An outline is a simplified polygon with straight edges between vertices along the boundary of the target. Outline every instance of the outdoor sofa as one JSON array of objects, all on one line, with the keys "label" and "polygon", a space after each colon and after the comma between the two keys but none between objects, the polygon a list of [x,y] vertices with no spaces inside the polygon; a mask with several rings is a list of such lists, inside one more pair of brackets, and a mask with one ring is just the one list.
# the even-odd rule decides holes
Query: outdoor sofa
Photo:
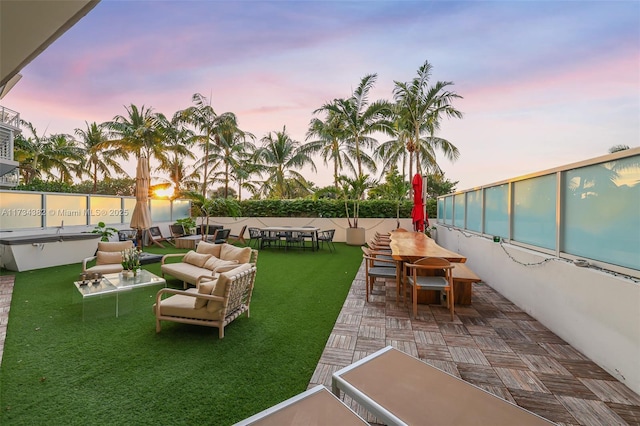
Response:
[{"label": "outdoor sofa", "polygon": [[228,271],[241,265],[250,263],[255,265],[257,261],[258,251],[249,247],[237,247],[231,244],[215,244],[204,241],[200,241],[195,249],[186,253],[170,254],[163,256],[161,263],[161,272],[163,277],[167,274],[183,281],[183,285],[186,290],[189,284],[199,287],[200,282],[204,280],[210,280],[218,275],[219,273]]}]

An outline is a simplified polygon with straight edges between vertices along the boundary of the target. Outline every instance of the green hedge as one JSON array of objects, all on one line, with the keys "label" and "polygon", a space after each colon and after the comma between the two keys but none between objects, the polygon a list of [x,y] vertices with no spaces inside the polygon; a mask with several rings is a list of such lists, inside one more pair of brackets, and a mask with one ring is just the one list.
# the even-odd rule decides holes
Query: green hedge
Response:
[{"label": "green hedge", "polygon": [[[342,218],[346,217],[344,201],[324,199],[318,200],[300,199],[294,200],[284,200],[272,199],[270,200],[249,200],[241,201],[240,205],[243,217],[329,217]],[[360,204],[360,218],[396,218],[396,202],[388,200],[362,200]],[[399,218],[407,218],[411,216],[413,201],[405,200],[400,203]],[[436,217],[436,199],[427,199],[427,211],[430,218]],[[350,203],[350,214],[352,211],[352,203]]]}]

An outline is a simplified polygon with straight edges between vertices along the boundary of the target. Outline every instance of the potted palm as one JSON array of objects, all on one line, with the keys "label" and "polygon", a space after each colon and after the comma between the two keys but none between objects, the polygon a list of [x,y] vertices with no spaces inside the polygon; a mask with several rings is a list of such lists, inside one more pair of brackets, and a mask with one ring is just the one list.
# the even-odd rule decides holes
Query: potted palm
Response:
[{"label": "potted palm", "polygon": [[[202,217],[202,224],[208,229],[210,216],[227,216],[237,218],[241,213],[241,208],[239,203],[235,200],[231,198],[206,198],[194,191],[185,192],[185,195],[193,200],[193,206],[198,215]],[[205,238],[204,231],[203,233],[203,239]]]},{"label": "potted palm", "polygon": [[346,245],[364,245],[366,241],[365,229],[358,226],[360,202],[362,199],[366,190],[371,187],[374,183],[369,179],[369,175],[363,175],[358,178],[350,178],[344,175],[339,177],[339,182],[341,186],[347,220],[349,226],[346,230]]},{"label": "potted palm", "polygon": [[108,227],[104,222],[100,221],[91,232],[92,233],[99,234],[101,237],[101,241],[105,242],[109,241],[110,237],[114,235],[114,234],[118,232],[118,229],[112,227]]}]

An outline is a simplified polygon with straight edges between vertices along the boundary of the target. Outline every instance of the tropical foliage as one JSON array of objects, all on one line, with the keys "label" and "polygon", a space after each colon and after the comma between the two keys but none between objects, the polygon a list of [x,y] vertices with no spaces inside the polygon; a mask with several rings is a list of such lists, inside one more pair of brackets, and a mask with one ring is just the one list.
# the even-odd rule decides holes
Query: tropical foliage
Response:
[{"label": "tropical foliage", "polygon": [[[400,215],[400,200],[410,199],[409,182],[414,172],[429,175],[429,194],[452,192],[456,183],[445,179],[437,155],[454,162],[460,154],[456,146],[438,134],[443,119],[463,117],[453,103],[462,97],[451,90],[452,82],[444,81],[430,82],[432,65],[426,60],[409,82],[395,82],[391,101],[372,98],[378,74],[366,74],[349,96],[326,102],[314,111],[303,142],[295,140],[283,125],[280,130],[266,132],[256,144],[256,136],[241,128],[238,118],[233,112],[217,113],[210,99],[197,92],[191,97],[192,105],[167,116],[147,106],[127,105],[123,113],[104,123],[85,122],[83,127],[75,129],[75,135],[38,133],[31,123],[23,121],[24,131],[15,138],[15,159],[19,161],[22,188],[47,188],[77,192],[132,195],[133,182],[124,170],[124,161],[134,161],[143,156],[149,158],[150,168],[161,176],[153,176],[175,187],[175,197],[201,195],[196,205],[207,208],[207,200],[240,200],[243,193],[250,194],[251,199],[326,199],[341,202],[351,226],[357,226],[361,202],[367,198],[395,201],[396,215]],[[332,186],[318,189],[307,173],[317,172],[314,160],[318,156],[331,170]],[[383,182],[375,182],[378,171]],[[389,139],[379,143],[379,136]]]}]

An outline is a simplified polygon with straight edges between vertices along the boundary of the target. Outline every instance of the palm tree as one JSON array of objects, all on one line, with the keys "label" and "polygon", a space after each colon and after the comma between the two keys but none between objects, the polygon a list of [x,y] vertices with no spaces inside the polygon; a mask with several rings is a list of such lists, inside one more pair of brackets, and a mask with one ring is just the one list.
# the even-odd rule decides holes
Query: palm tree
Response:
[{"label": "palm tree", "polygon": [[23,134],[17,135],[14,142],[15,149],[14,157],[19,163],[19,170],[26,184],[33,182],[33,178],[45,176],[55,178],[53,171],[56,168],[60,173],[59,179],[62,181],[70,181],[70,175],[73,168],[74,162],[78,162],[82,159],[78,149],[71,141],[74,139],[68,135],[53,135],[48,137],[43,134],[42,136],[38,135],[37,131],[31,123],[21,120],[21,125],[26,127],[32,135],[26,139]]},{"label": "palm tree", "polygon": [[128,151],[134,152],[138,158],[144,154],[149,160],[149,165],[152,156],[161,162],[166,161],[166,154],[159,115],[153,112],[153,108],[145,108],[144,104],[140,109],[135,105],[131,104],[129,107],[125,107],[127,114],[126,116],[120,115],[115,116],[112,121],[105,124],[112,132],[115,138],[110,141],[109,147],[113,146],[124,149],[123,155],[128,158]]},{"label": "palm tree", "polygon": [[76,174],[80,177],[82,168],[81,164],[84,158],[82,150],[76,145],[76,142],[71,135],[61,134],[55,134],[48,137],[49,146],[47,151],[49,155],[45,158],[40,158],[46,161],[44,165],[50,177],[55,178],[51,170],[58,170],[58,181],[70,184],[73,182],[72,174]]},{"label": "palm tree", "polygon": [[398,104],[393,104],[393,113],[394,117],[393,124],[395,138],[380,144],[374,151],[374,157],[382,162],[382,171],[381,178],[387,171],[397,167],[398,162],[402,164],[402,171],[401,175],[403,179],[408,180],[406,167],[407,163],[411,163],[411,159],[409,153],[406,148],[411,133],[407,130],[407,127],[403,121],[402,115],[398,113]]},{"label": "palm tree", "polygon": [[[409,83],[396,82],[393,94],[398,107],[396,111],[400,116],[401,129],[407,132],[408,139],[406,143],[406,147],[411,159],[415,153],[416,173],[421,173],[422,166],[433,172],[440,170],[435,159],[435,149],[440,149],[448,159],[453,160],[457,159],[459,155],[458,149],[446,139],[438,138],[434,136],[440,125],[440,120],[443,115],[456,118],[462,118],[462,113],[452,106],[453,99],[462,98],[454,92],[445,89],[454,83],[439,81],[433,86],[429,86],[432,65],[427,60],[418,70],[418,75]],[[412,175],[412,161],[410,161],[410,168],[409,175]]]},{"label": "palm tree", "polygon": [[339,176],[341,171],[346,168],[356,175],[356,169],[350,155],[354,153],[350,146],[346,142],[344,138],[345,134],[343,124],[337,114],[328,110],[324,121],[318,118],[313,118],[310,122],[306,137],[306,140],[317,138],[303,145],[303,150],[312,154],[320,153],[323,159],[325,165],[333,162],[333,173],[334,187],[339,190]]},{"label": "palm tree", "polygon": [[213,109],[209,100],[201,94],[197,93],[192,96],[192,100],[195,105],[184,110],[178,111],[176,115],[179,121],[185,123],[192,125],[202,134],[199,135],[200,147],[204,151],[204,156],[200,166],[203,169],[201,194],[206,197],[208,183],[210,178],[209,173],[210,150],[218,150],[219,140],[219,128],[224,121],[229,120],[237,121],[234,114],[229,112],[218,115]]},{"label": "palm tree", "polygon": [[250,141],[255,138],[253,134],[241,130],[238,126],[235,115],[228,113],[221,118],[216,135],[217,149],[209,154],[208,162],[214,165],[212,170],[221,169],[209,180],[212,182],[219,182],[223,183],[225,199],[229,196],[229,185],[231,181],[236,180],[236,170],[241,170],[241,164],[249,160],[255,150],[255,145]]},{"label": "palm tree", "polygon": [[388,119],[391,113],[390,104],[386,101],[376,101],[369,104],[368,96],[375,83],[377,77],[376,73],[364,76],[359,85],[348,99],[336,99],[332,102],[324,105],[313,113],[324,112],[335,114],[344,127],[347,140],[352,143],[357,166],[357,178],[361,178],[363,174],[363,161],[370,170],[375,172],[376,168],[375,162],[361,150],[366,147],[374,148],[378,141],[370,136],[377,131],[389,134],[393,132],[392,124]]},{"label": "palm tree", "polygon": [[193,160],[195,156],[190,148],[191,148],[197,139],[193,131],[184,127],[180,121],[178,116],[174,116],[170,121],[162,114],[158,114],[158,120],[159,128],[165,141],[164,145],[166,152],[165,158],[160,163],[156,170],[169,173],[169,180],[173,185],[175,195],[179,194],[182,190],[184,186],[191,187],[194,179],[199,179],[199,174],[194,171],[189,171],[185,163],[186,159]]},{"label": "palm tree", "polygon": [[256,151],[256,158],[263,167],[267,175],[260,192],[268,196],[283,199],[294,193],[299,194],[301,187],[307,187],[308,183],[302,175],[294,169],[300,168],[308,165],[315,172],[317,168],[309,155],[301,150],[299,142],[294,140],[287,134],[285,125],[282,131],[271,132],[261,139],[263,146]]},{"label": "palm tree", "polygon": [[238,161],[234,170],[235,180],[237,187],[238,201],[242,201],[242,191],[243,189],[249,192],[250,194],[255,195],[259,193],[259,187],[257,182],[251,180],[251,177],[259,175],[264,168],[255,162],[255,152],[253,153],[247,153],[247,157],[240,161]]},{"label": "palm tree", "polygon": [[92,193],[96,193],[97,189],[97,184],[100,174],[103,179],[109,177],[112,170],[117,174],[127,175],[120,165],[119,158],[124,158],[122,150],[106,148],[109,141],[108,136],[105,132],[105,124],[98,125],[94,122],[90,124],[85,121],[86,129],[75,128],[75,133],[80,139],[81,148],[84,154],[84,160],[82,163],[83,172],[89,175],[93,183]]}]

